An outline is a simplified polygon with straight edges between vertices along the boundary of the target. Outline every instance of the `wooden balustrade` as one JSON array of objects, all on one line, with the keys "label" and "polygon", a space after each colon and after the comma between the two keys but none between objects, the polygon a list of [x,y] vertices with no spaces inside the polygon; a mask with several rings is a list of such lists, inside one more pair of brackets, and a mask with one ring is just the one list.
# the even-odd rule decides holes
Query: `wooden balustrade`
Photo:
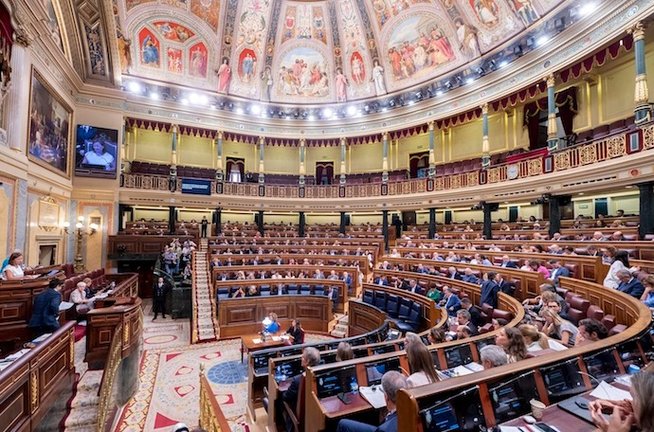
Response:
[{"label": "wooden balustrade", "polygon": [[[580,279],[598,283],[602,283],[608,271],[608,266],[604,265],[600,256],[568,255],[529,253],[510,251],[495,252],[489,251],[463,250],[456,249],[456,253],[467,258],[471,258],[478,253],[489,258],[502,258],[505,254],[517,262],[518,267],[522,266],[525,260],[544,262],[554,259],[560,260],[562,264],[573,266],[576,270],[576,277]],[[396,249],[404,256],[408,254],[416,255],[425,253],[425,249],[421,248],[414,248],[400,247]],[[428,249],[430,253],[438,253],[445,258],[452,249]],[[497,272],[502,272],[505,268],[494,264]],[[500,263],[496,259],[495,264]]]},{"label": "wooden balustrade", "polygon": [[200,375],[200,392],[199,403],[200,407],[199,426],[208,432],[229,432],[231,429],[214,395],[214,393],[208,380],[204,374],[204,368],[201,364]]},{"label": "wooden balustrade", "polygon": [[[267,250],[268,253],[289,254],[309,254],[311,251],[317,255],[328,255],[332,257],[341,257],[356,256],[357,250],[362,248],[360,246],[352,245],[340,245],[336,246],[330,245],[325,246],[321,245],[263,245],[256,247],[263,249],[265,254]],[[213,245],[209,247],[210,254],[224,254],[229,250],[233,255],[238,255],[240,250],[250,251],[253,246],[245,245]],[[375,254],[375,261],[379,256],[379,248],[370,248]],[[334,254],[330,253],[334,250]]]},{"label": "wooden balustrade", "polygon": [[619,250],[625,250],[629,252],[631,256],[637,259],[654,261],[654,242],[650,241],[581,241],[559,240],[561,241],[541,240],[467,240],[455,241],[449,240],[411,239],[412,240],[402,239],[398,241],[398,247],[406,246],[409,241],[417,246],[424,245],[426,246],[425,250],[430,250],[431,247],[438,248],[442,248],[443,242],[447,242],[451,247],[455,244],[459,245],[461,250],[468,242],[476,247],[478,252],[482,253],[492,245],[504,250],[519,250],[523,247],[540,246],[544,248],[551,244],[556,244],[562,248],[570,246],[576,249],[585,249],[592,245],[600,251],[612,246]]},{"label": "wooden balustrade", "polygon": [[116,303],[108,307],[92,309],[87,314],[87,329],[85,361],[89,364],[89,369],[104,369],[114,335],[118,332],[118,328],[122,329],[121,358],[125,358],[140,346],[142,337],[143,323],[142,300],[137,297],[128,298],[124,297],[117,299]]},{"label": "wooden balustrade", "polygon": [[66,403],[73,394],[73,387],[75,379],[74,358],[74,322],[69,322],[63,326],[0,373],[0,431],[21,431],[56,430],[66,415]]},{"label": "wooden balustrade", "polygon": [[192,236],[178,235],[166,235],[162,236],[142,235],[112,235],[108,236],[108,243],[107,247],[109,259],[114,260],[125,260],[132,259],[136,256],[145,256],[155,260],[173,240],[177,239],[183,244],[186,240],[191,240],[197,242],[197,238]]},{"label": "wooden balustrade", "polygon": [[[281,328],[288,327],[293,319],[300,319],[303,327],[306,331],[326,333],[328,329],[328,324],[332,317],[330,300],[324,296],[312,295],[283,295],[279,296],[271,296],[225,299],[220,300],[218,304],[218,314],[221,337],[239,336],[258,333],[262,328],[262,321],[272,312],[277,314]],[[299,280],[294,280],[298,285],[302,284],[315,283],[315,280]],[[342,284],[338,291],[342,291]]]},{"label": "wooden balustrade", "polygon": [[355,336],[367,333],[372,328],[380,327],[387,319],[386,313],[371,305],[358,301],[350,301],[349,304],[348,327],[348,336]]},{"label": "wooden balustrade", "polygon": [[[341,260],[349,266],[353,264],[366,276],[371,272],[371,270],[367,256],[349,255],[327,255],[295,254],[289,253],[281,254],[271,253],[269,254],[212,254],[209,258],[210,261],[217,258],[223,267],[233,267],[237,265],[241,265],[245,266],[250,265],[249,269],[253,270],[257,269],[259,265],[267,265],[267,262],[273,262],[279,257],[282,261],[281,266],[277,266],[276,270],[280,271],[284,269],[288,264],[291,259],[301,263],[305,258],[309,261],[311,265],[323,265],[341,267],[337,265]],[[257,256],[263,263],[256,266],[251,264]],[[232,265],[228,265],[231,259]],[[293,267],[302,264],[295,264]]]}]

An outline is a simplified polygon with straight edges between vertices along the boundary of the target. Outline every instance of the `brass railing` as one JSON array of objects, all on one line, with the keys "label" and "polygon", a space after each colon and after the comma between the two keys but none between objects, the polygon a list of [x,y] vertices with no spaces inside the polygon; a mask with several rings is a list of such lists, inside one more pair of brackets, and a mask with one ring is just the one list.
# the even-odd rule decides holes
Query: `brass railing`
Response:
[{"label": "brass railing", "polygon": [[229,425],[216,399],[209,383],[204,373],[205,364],[200,364],[200,403],[199,426],[208,432],[226,432],[231,430]]}]

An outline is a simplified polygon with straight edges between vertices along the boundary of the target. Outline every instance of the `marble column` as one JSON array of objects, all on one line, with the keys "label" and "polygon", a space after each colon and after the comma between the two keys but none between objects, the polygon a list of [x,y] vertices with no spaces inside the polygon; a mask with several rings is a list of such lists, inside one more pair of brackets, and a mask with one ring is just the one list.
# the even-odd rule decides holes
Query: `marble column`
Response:
[{"label": "marble column", "polygon": [[492,231],[492,211],[497,208],[497,204],[489,203],[484,202],[482,207],[483,213],[483,235],[486,240],[490,240],[493,238]]},{"label": "marble column", "polygon": [[122,174],[130,172],[130,163],[127,157],[128,153],[127,148],[128,143],[127,140],[127,134],[130,128],[127,125],[126,119],[123,117],[122,130],[122,137],[120,149],[120,174]]},{"label": "marble column", "polygon": [[215,140],[216,156],[217,157],[216,164],[216,170],[215,177],[216,181],[220,182],[224,181],[224,175],[223,152],[223,132],[219,131],[216,136]]},{"label": "marble column", "polygon": [[11,77],[10,88],[7,95],[7,101],[5,105],[7,112],[4,117],[7,119],[7,134],[8,146],[22,155],[25,155],[25,148],[28,138],[30,89],[31,85],[30,81],[32,58],[29,47],[29,40],[22,39],[17,38],[16,43],[13,44],[11,58],[11,66],[12,70]]},{"label": "marble column", "polygon": [[654,234],[654,182],[643,183],[637,185],[640,193],[639,200],[639,236],[641,240],[645,240],[645,236],[649,234]]},{"label": "marble column", "polygon": [[16,198],[15,241],[14,248],[20,250],[25,254],[27,250],[28,214],[29,210],[28,193],[28,184],[27,180],[21,179],[17,179],[16,184],[17,191]]},{"label": "marble column", "polygon": [[[435,162],[435,133],[434,122],[430,121],[428,124],[429,132],[429,164],[428,177],[433,179],[436,175]],[[432,238],[433,236],[429,237]]]},{"label": "marble column", "polygon": [[219,207],[215,209],[214,214],[214,220],[216,236],[222,233],[222,229],[221,222],[222,217],[221,208]]},{"label": "marble column", "polygon": [[651,120],[651,108],[649,102],[648,86],[647,82],[645,48],[645,26],[642,22],[638,22],[629,30],[633,36],[636,71],[634,97],[634,104],[635,124],[639,125]]},{"label": "marble column", "polygon": [[548,151],[551,152],[557,151],[559,146],[558,129],[556,115],[556,107],[555,82],[555,78],[553,74],[551,74],[546,78],[547,88],[548,118],[547,123],[547,139]]},{"label": "marble column", "polygon": [[429,211],[429,239],[433,239],[435,235],[436,231],[436,208],[430,208]]},{"label": "marble column", "polygon": [[347,143],[346,138],[340,138],[340,177],[339,181],[340,185],[346,185],[346,147]]},{"label": "marble column", "polygon": [[339,231],[341,234],[345,234],[346,232],[346,212],[340,212],[340,222]]},{"label": "marble column", "polygon": [[168,226],[169,230],[169,234],[174,235],[176,232],[176,207],[174,206],[169,206]]},{"label": "marble column", "polygon": [[258,211],[257,224],[259,233],[263,236],[264,234],[264,212],[265,211],[262,210]]},{"label": "marble column", "polygon": [[299,237],[304,237],[305,235],[306,220],[304,212],[299,212],[299,226],[298,231]]},{"label": "marble column", "polygon": [[481,107],[482,111],[482,168],[487,168],[490,166],[489,139],[489,134],[488,111],[488,104],[484,103]]},{"label": "marble column", "polygon": [[300,141],[299,152],[299,185],[304,187],[305,183],[306,169],[305,165],[306,149],[306,139],[301,137]]},{"label": "marble column", "polygon": [[382,183],[387,183],[389,179],[388,166],[388,156],[389,150],[388,133],[384,131],[382,139],[382,157],[383,155],[382,164]]},{"label": "marble column", "polygon": [[385,252],[389,250],[389,232],[388,219],[389,211],[387,210],[383,210],[382,213],[382,229],[383,235]]},{"label": "marble column", "polygon": [[259,137],[259,168],[258,181],[260,185],[264,184],[264,153],[265,139],[263,136]]}]

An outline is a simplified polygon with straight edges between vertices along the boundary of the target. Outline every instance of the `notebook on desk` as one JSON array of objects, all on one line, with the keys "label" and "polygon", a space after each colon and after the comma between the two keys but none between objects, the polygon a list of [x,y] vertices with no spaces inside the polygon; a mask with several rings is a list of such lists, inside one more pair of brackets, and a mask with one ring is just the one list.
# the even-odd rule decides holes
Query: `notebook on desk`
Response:
[{"label": "notebook on desk", "polygon": [[[567,399],[558,403],[557,406],[563,410],[580,418],[592,424],[594,423],[592,418],[591,413],[588,407],[589,400],[580,396]],[[609,416],[603,413],[608,422]]]}]

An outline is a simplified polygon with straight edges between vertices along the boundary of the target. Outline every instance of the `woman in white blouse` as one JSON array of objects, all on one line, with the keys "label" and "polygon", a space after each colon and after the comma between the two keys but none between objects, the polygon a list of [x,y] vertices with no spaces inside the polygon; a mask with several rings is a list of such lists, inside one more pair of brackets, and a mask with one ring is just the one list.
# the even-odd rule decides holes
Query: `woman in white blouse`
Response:
[{"label": "woman in white blouse", "polygon": [[435,370],[433,361],[429,351],[423,343],[411,343],[406,347],[407,357],[409,363],[411,374],[407,379],[408,388],[420,386],[435,382],[439,380]]},{"label": "woman in white blouse", "polygon": [[10,257],[8,261],[8,265],[3,269],[2,274],[3,279],[9,280],[24,279],[24,272],[22,266],[24,258],[21,252],[15,252],[10,255]]},{"label": "woman in white blouse", "polygon": [[555,340],[551,339],[546,335],[538,330],[536,326],[528,324],[519,325],[519,329],[525,341],[527,348],[527,352],[534,352],[549,349],[556,351],[559,351],[567,349],[567,347]]},{"label": "woman in white blouse", "polygon": [[607,274],[604,280],[603,285],[608,288],[616,289],[620,283],[617,273],[621,270],[629,270],[630,267],[629,262],[629,257],[627,252],[622,250],[616,252],[614,248],[610,248],[606,251],[610,254],[613,254],[613,259]]}]

